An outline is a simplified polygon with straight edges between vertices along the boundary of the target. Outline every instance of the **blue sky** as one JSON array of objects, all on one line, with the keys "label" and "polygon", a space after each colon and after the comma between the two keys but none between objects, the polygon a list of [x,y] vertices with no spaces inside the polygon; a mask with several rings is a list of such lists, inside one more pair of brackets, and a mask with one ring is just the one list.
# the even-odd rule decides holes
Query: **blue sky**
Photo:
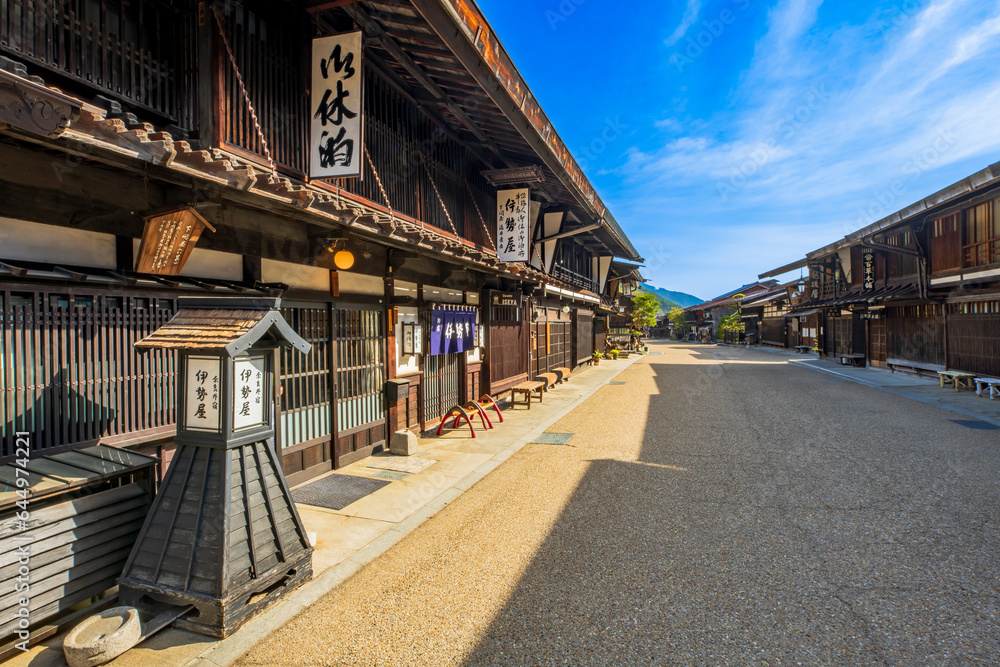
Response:
[{"label": "blue sky", "polygon": [[644,272],[653,284],[709,298],[756,279],[757,274],[781,266],[966,177],[1000,159],[1000,0],[907,0],[859,2],[844,0],[695,0],[612,2],[604,0],[477,0],[479,4],[565,142],[648,264]]}]

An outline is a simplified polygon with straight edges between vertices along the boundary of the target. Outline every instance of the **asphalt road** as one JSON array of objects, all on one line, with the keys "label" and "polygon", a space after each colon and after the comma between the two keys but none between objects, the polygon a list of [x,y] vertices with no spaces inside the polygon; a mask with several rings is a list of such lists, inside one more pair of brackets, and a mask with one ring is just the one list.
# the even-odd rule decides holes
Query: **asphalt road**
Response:
[{"label": "asphalt road", "polygon": [[245,665],[483,665],[770,664],[903,665],[1000,663],[1000,535],[999,531],[1000,431],[973,430],[950,421],[958,415],[891,394],[786,364],[784,358],[762,352],[698,345],[662,344],[616,379],[626,384],[606,386],[549,430],[574,434],[567,445],[529,445],[378,559],[244,656]]}]

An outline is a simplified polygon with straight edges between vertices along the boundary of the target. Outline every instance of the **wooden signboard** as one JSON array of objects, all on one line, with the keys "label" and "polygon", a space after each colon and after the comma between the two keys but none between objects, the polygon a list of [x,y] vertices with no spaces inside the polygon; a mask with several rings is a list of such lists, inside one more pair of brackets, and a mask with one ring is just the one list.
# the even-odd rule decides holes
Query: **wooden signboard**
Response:
[{"label": "wooden signboard", "polygon": [[146,217],[136,268],[136,272],[171,276],[179,274],[195,246],[202,232],[206,227],[214,232],[215,228],[192,208],[187,207],[178,210]]}]

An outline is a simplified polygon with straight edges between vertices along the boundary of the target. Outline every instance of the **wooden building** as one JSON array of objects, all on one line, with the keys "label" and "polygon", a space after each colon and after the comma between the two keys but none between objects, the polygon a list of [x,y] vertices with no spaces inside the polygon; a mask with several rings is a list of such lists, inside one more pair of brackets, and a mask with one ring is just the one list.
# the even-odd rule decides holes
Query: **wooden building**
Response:
[{"label": "wooden building", "polygon": [[955,370],[1000,378],[1000,164],[996,164],[810,254],[804,259],[761,275],[762,278],[809,266],[808,297],[797,307],[817,310],[820,315],[818,347],[823,355],[847,360],[860,359],[871,365],[918,371]]},{"label": "wooden building", "polygon": [[[32,431],[36,456],[107,443],[159,454],[166,465],[173,449],[175,360],[165,351],[136,355],[131,346],[171,318],[181,295],[202,293],[281,297],[283,317],[313,346],[309,355],[278,354],[279,409],[277,440],[288,481],[294,484],[371,454],[398,428],[426,429],[454,403],[502,390],[553,365],[576,366],[603,342],[605,318],[613,309],[613,260],[642,260],[569,153],[480,11],[471,0],[299,1],[96,0],[81,6],[43,0],[10,4],[19,19],[0,21],[0,201],[1,411],[0,464],[13,458],[15,431]],[[501,261],[498,251],[498,193],[516,188],[529,191],[527,253],[524,261]],[[458,317],[472,340],[455,349],[432,347],[432,329]],[[315,122],[332,129],[356,116],[360,134],[352,144],[313,134]],[[315,63],[312,38],[358,33],[355,52],[346,40]],[[334,73],[360,90],[351,98],[333,84],[317,107],[317,75]],[[356,165],[359,175],[316,177],[316,166]]]},{"label": "wooden building", "polygon": [[719,322],[721,318],[737,312],[740,299],[759,296],[772,288],[777,284],[777,280],[768,280],[763,282],[748,283],[708,301],[690,306],[684,309],[688,314],[690,324],[700,340],[707,342],[716,340]]}]

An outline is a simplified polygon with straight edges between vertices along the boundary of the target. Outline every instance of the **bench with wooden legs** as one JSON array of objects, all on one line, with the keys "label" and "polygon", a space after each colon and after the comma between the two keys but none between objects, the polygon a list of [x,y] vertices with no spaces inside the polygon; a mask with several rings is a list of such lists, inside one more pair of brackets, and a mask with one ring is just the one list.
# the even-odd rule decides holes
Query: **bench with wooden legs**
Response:
[{"label": "bench with wooden legs", "polygon": [[[510,388],[511,396],[511,406],[518,405],[526,405],[530,411],[532,397],[533,393],[537,391],[539,403],[543,401],[543,394],[546,385],[544,381],[536,381],[532,380],[519,383]],[[518,400],[519,395],[524,397],[523,401]]]},{"label": "bench with wooden legs", "polygon": [[984,391],[988,391],[989,398],[992,400],[995,396],[1000,395],[1000,379],[979,377],[980,378],[973,378],[976,386],[976,393],[978,396],[982,396]]},{"label": "bench with wooden legs", "polygon": [[974,383],[975,375],[971,373],[956,371],[938,371],[940,387],[943,388],[949,384],[954,385],[955,391],[959,391],[962,387],[974,390]]}]

